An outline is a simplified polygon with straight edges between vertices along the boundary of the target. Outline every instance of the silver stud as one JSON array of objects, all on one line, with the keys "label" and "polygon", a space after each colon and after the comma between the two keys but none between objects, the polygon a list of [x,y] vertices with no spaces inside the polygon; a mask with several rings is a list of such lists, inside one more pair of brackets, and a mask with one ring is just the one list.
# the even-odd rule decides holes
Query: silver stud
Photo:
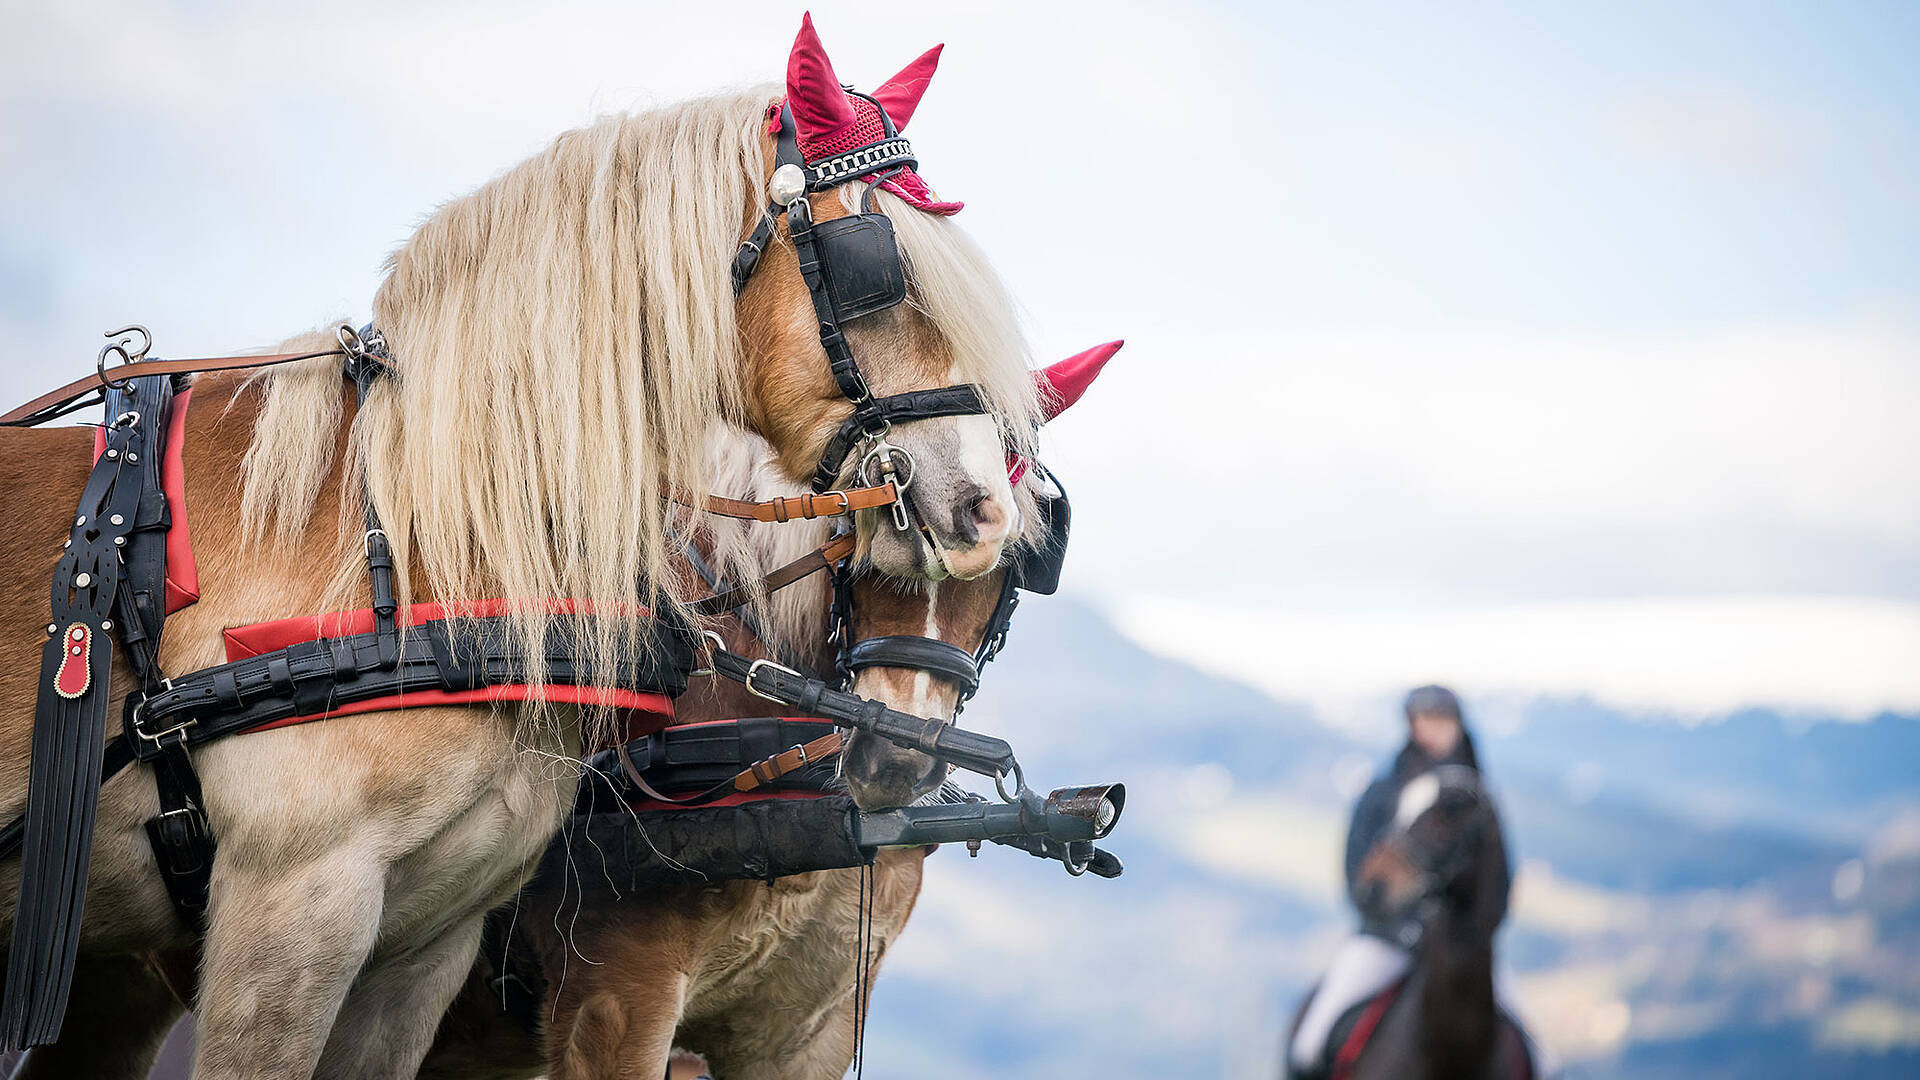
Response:
[{"label": "silver stud", "polygon": [[772,201],[782,207],[787,207],[804,195],[806,184],[804,172],[799,166],[789,163],[777,167],[769,182],[769,195]]},{"label": "silver stud", "polygon": [[85,635],[84,627],[75,626],[70,634],[73,640],[77,642],[83,639]]},{"label": "silver stud", "polygon": [[78,645],[71,647],[71,654],[77,656],[81,654],[81,649]]},{"label": "silver stud", "polygon": [[126,536],[116,536],[113,541],[116,546],[124,546],[126,542]]},{"label": "silver stud", "polygon": [[127,462],[137,464],[139,460],[137,452],[129,451],[126,457]]},{"label": "silver stud", "polygon": [[85,525],[87,520],[84,514],[76,519],[75,527],[81,527]]},{"label": "silver stud", "polygon": [[113,628],[113,622],[109,619],[107,620],[103,620],[101,624],[101,629],[104,631],[111,631]]},{"label": "silver stud", "polygon": [[58,632],[57,623],[49,623],[46,631],[50,636],[54,635]]},{"label": "silver stud", "polygon": [[110,524],[114,526],[119,526],[124,524],[124,517],[118,513],[110,516]]},{"label": "silver stud", "polygon": [[120,453],[118,449],[108,449],[105,456],[109,459],[118,459]]},{"label": "silver stud", "polygon": [[76,575],[74,582],[74,586],[83,588],[89,586],[92,580],[90,574],[83,572]]}]

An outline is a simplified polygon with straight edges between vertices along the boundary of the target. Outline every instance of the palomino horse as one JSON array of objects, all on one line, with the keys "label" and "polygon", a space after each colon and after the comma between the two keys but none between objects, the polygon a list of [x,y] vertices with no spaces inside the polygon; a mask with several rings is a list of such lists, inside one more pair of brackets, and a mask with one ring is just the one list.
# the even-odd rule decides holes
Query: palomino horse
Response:
[{"label": "palomino horse", "polygon": [[[387,372],[356,406],[336,356],[291,363],[259,378],[225,373],[198,378],[184,428],[185,500],[193,518],[199,601],[174,613],[157,660],[171,674],[220,664],[223,628],[358,604],[364,511],[372,507],[391,543],[401,602],[441,602],[458,612],[503,597],[537,690],[555,596],[598,617],[576,648],[589,670],[611,670],[645,645],[653,620],[634,606],[636,583],[671,581],[668,501],[710,491],[703,442],[716,423],[734,417],[768,440],[785,475],[850,478],[867,464],[910,491],[894,515],[860,515],[861,552],[881,572],[911,577],[976,577],[991,570],[1035,508],[1009,484],[1004,455],[1031,451],[1039,408],[1006,295],[907,163],[898,137],[932,67],[927,57],[867,99],[842,93],[809,24],[795,45],[777,131],[774,92],[743,93],[597,121],[434,214],[395,255],[373,306]],[[210,742],[192,755],[218,851],[204,920],[196,1077],[412,1076],[473,960],[485,912],[505,900],[539,858],[573,800],[583,734],[577,710],[548,702],[521,707],[437,707],[361,714]],[[185,945],[196,935],[160,882],[144,825],[161,807],[143,766],[101,788],[77,943],[83,983],[124,955]],[[88,469],[88,431],[6,431],[0,457],[0,556],[17,568],[54,565]],[[0,786],[9,816],[26,808],[35,640],[8,636],[0,685],[18,706],[0,719]],[[840,279],[822,279],[842,217],[895,242],[856,253],[896,258],[901,303],[849,309]],[[970,407],[889,414],[907,422],[889,432],[881,401],[956,384],[972,388]],[[44,624],[44,583],[20,573],[0,600],[15,626]],[[887,173],[838,168],[868,123],[885,129]],[[840,462],[814,463],[848,419],[868,437]],[[26,1041],[57,1032],[63,995],[22,1022]],[[805,163],[772,191],[783,216],[761,209],[778,163]],[[108,693],[117,705],[131,684],[117,656]],[[332,334],[290,342],[291,349],[329,351]],[[9,860],[0,889],[12,895],[22,875]],[[755,256],[739,274],[743,237]]]},{"label": "palomino horse", "polygon": [[1475,770],[1443,765],[1409,782],[1402,792],[1392,832],[1369,853],[1358,874],[1358,888],[1379,890],[1392,924],[1407,928],[1405,937],[1417,938],[1415,966],[1403,981],[1365,1005],[1351,1028],[1343,1022],[1336,1030],[1333,1076],[1338,1080],[1453,1078],[1477,1080],[1529,1080],[1535,1073],[1525,1037],[1497,1005],[1493,977],[1493,936],[1505,911],[1506,854]]},{"label": "palomino horse", "polygon": [[[874,970],[906,922],[919,890],[925,849],[884,849],[872,869],[823,870],[779,878],[668,886],[636,894],[612,887],[600,861],[619,857],[576,840],[561,874],[542,873],[497,920],[489,945],[445,1020],[421,1073],[423,1080],[503,1080],[547,1075],[555,1080],[657,1080],[674,1045],[701,1053],[723,1080],[830,1080],[847,1073]],[[972,654],[994,621],[1006,569],[969,581],[899,584],[866,572],[852,578],[850,628],[855,641],[902,635],[937,638]],[[905,667],[875,666],[858,670],[853,690],[926,716],[952,716],[962,688],[945,677]],[[832,670],[836,652],[824,633],[818,588],[797,589],[769,634],[817,670]],[[725,683],[709,680],[679,699],[676,724],[763,713],[766,706]],[[934,763],[905,750],[869,774],[897,784],[914,785]],[[765,651],[737,623],[724,631],[735,651]]]}]

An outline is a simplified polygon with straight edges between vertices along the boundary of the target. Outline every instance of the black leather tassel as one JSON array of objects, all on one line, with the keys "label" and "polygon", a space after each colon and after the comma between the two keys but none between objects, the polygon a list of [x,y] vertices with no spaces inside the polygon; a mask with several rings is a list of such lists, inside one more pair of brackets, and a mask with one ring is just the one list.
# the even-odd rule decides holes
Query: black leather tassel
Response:
[{"label": "black leather tassel", "polygon": [[0,1002],[0,1050],[18,1050],[54,1042],[59,1036],[70,990],[82,919],[101,772],[112,650],[111,637],[95,627],[88,652],[89,681],[80,698],[65,698],[51,687],[68,645],[65,633],[50,639],[42,657],[42,687],[35,714],[21,880],[3,998]]}]

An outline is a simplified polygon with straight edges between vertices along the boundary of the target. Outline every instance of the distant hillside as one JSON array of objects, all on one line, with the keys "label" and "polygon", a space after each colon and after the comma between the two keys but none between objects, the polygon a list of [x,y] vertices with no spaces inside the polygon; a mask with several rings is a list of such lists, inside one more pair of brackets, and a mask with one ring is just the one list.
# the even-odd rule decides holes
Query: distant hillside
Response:
[{"label": "distant hillside", "polygon": [[1746,710],[1713,722],[1685,727],[1663,720],[1637,719],[1585,700],[1541,700],[1524,708],[1525,725],[1517,733],[1488,742],[1505,766],[1564,783],[1574,795],[1602,792],[1648,803],[1703,821],[1744,822],[1859,841],[1899,808],[1916,805],[1916,773],[1920,771],[1920,718],[1884,714],[1864,723],[1794,721],[1767,710]]}]

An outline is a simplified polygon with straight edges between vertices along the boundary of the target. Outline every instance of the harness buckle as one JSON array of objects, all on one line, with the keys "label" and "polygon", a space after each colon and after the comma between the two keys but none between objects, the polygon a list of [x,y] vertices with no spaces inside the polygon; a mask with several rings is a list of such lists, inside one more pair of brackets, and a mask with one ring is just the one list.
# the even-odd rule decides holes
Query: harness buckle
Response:
[{"label": "harness buckle", "polygon": [[138,738],[154,744],[156,748],[163,747],[168,736],[178,736],[181,743],[186,743],[184,732],[197,725],[199,720],[188,718],[173,726],[156,733],[148,733],[143,725],[142,714],[145,704],[144,700],[136,706],[128,727]]},{"label": "harness buckle", "polygon": [[790,675],[798,679],[805,679],[800,673],[794,670],[767,658],[760,658],[751,662],[743,682],[745,689],[749,692],[764,699],[783,705],[788,704],[784,699],[761,690],[754,685],[755,677],[763,667]]}]

